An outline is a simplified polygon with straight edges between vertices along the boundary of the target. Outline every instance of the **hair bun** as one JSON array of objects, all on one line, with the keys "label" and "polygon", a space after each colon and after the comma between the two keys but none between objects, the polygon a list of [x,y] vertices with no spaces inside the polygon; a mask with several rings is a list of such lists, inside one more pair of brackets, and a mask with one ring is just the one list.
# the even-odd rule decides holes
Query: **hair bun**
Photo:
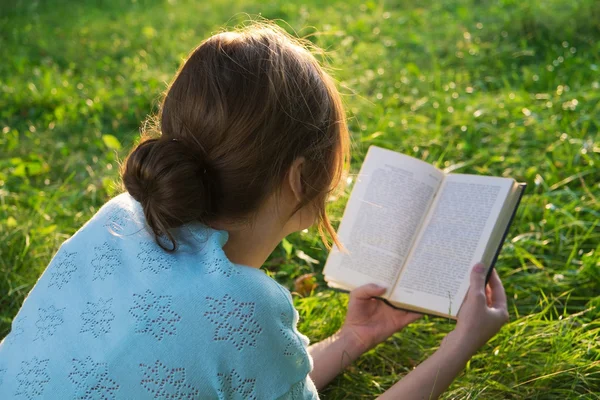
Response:
[{"label": "hair bun", "polygon": [[198,152],[193,151],[190,147],[178,140],[170,140],[162,138],[147,140],[139,144],[129,156],[123,168],[122,177],[124,185],[129,194],[142,205],[146,220],[156,237],[167,236],[173,245],[170,250],[175,250],[176,244],[169,230],[192,221],[204,221],[213,214],[215,191],[214,177],[209,176],[206,160],[199,159]]}]

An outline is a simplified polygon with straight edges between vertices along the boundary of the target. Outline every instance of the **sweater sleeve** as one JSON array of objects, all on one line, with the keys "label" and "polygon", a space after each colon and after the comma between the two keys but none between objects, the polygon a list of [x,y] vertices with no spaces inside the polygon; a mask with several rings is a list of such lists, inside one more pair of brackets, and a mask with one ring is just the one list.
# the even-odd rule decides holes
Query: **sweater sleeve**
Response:
[{"label": "sweater sleeve", "polygon": [[319,400],[316,387],[308,375],[306,378],[300,381],[293,385],[289,391],[277,400]]},{"label": "sweater sleeve", "polygon": [[282,300],[279,304],[280,315],[275,319],[275,327],[269,336],[274,335],[269,340],[273,345],[273,356],[277,365],[285,370],[283,374],[286,378],[281,381],[281,393],[273,399],[290,400],[318,400],[319,398],[316,388],[309,375],[313,367],[313,361],[308,352],[309,339],[298,331],[297,327],[299,315],[293,304],[290,292],[285,288],[277,284]]},{"label": "sweater sleeve", "polygon": [[[240,377],[245,376],[248,383],[247,391],[244,398],[254,399],[311,400],[319,399],[317,390],[309,375],[313,366],[313,362],[308,352],[309,339],[297,330],[299,315],[293,305],[291,294],[287,289],[277,283],[272,279],[261,273],[260,278],[246,283],[246,290],[255,285],[260,285],[262,292],[261,298],[255,300],[255,321],[256,339],[254,347],[242,357],[238,359]],[[218,393],[225,399],[229,399],[225,393]]]},{"label": "sweater sleeve", "polygon": [[221,347],[229,350],[221,353],[214,362],[204,366],[215,371],[210,374],[218,379],[210,385],[216,390],[213,396],[221,400],[256,400],[260,399],[313,400],[319,398],[316,389],[309,376],[312,366],[312,361],[307,349],[308,339],[296,330],[297,314],[288,300],[282,297],[278,289],[272,291],[265,287],[266,296],[261,301],[249,302],[241,302],[235,298],[241,298],[240,293],[229,296],[221,303],[224,308],[208,312],[218,316],[218,328],[209,340],[213,340],[211,351]]},{"label": "sweater sleeve", "polygon": [[[201,281],[198,290],[189,291],[190,299],[181,298],[181,318],[190,321],[188,348],[201,350],[204,357],[196,359],[190,367],[190,371],[197,370],[200,376],[208,377],[197,386],[206,396],[221,400],[235,400],[318,399],[317,391],[309,376],[312,369],[312,360],[308,352],[308,338],[297,331],[298,312],[294,309],[289,291],[260,270],[243,267],[244,276],[233,273],[228,279],[226,272],[232,270],[221,263],[223,273],[210,275]],[[209,284],[213,289],[210,295],[200,289]],[[197,304],[197,307],[186,307],[185,304]]]}]

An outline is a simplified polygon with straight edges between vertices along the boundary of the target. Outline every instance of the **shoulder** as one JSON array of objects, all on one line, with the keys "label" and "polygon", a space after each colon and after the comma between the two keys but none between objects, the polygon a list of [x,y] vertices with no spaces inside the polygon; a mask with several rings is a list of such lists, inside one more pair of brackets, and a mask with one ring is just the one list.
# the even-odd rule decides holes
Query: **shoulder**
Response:
[{"label": "shoulder", "polygon": [[144,238],[151,238],[145,226],[145,219],[141,205],[126,192],[109,200],[82,226],[68,239],[62,243],[59,254],[61,249],[76,246],[83,246],[88,245],[92,242],[97,242],[106,237],[111,237],[144,236]]},{"label": "shoulder", "polygon": [[309,376],[312,366],[312,360],[308,352],[308,338],[297,331],[298,314],[291,302],[289,292],[263,273],[257,270],[247,281],[245,288],[230,286],[231,291],[221,296],[206,296],[203,315],[211,322],[212,328],[208,338],[211,342],[211,351],[218,352],[217,360],[226,357],[227,361],[217,368],[218,381],[216,385],[218,395],[227,398],[235,395],[237,389],[247,383],[247,398],[262,399],[296,399],[319,398]]},{"label": "shoulder", "polygon": [[243,319],[250,316],[262,322],[260,329],[261,333],[286,341],[292,340],[301,351],[308,346],[308,338],[298,332],[296,328],[299,316],[294,306],[291,294],[289,290],[267,275],[263,270],[246,266],[231,263],[224,254],[223,247],[227,240],[227,232],[212,230],[203,251],[206,255],[203,259],[202,273],[205,278],[202,284],[210,286],[211,290],[202,291],[202,301],[207,307],[207,311],[210,315],[217,314],[237,315]]},{"label": "shoulder", "polygon": [[[196,303],[195,310],[188,309],[184,312],[196,312],[194,332],[201,332],[195,340],[200,341],[212,362],[210,376],[216,377],[211,387],[217,392],[213,395],[228,398],[238,393],[244,394],[245,398],[268,399],[286,398],[316,398],[316,392],[308,376],[312,368],[312,360],[308,353],[308,338],[297,331],[298,314],[293,305],[290,292],[262,271],[257,269],[230,263],[221,249],[227,239],[227,233],[213,230],[203,250],[200,280],[192,291],[194,299],[185,300],[185,304]],[[307,397],[304,392],[315,394],[311,397]],[[294,397],[290,394],[299,394]]]}]

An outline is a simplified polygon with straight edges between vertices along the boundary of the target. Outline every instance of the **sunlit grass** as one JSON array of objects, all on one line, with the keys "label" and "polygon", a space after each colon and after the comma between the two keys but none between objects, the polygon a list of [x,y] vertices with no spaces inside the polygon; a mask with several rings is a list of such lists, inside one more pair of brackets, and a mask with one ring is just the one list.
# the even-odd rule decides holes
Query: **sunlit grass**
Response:
[{"label": "sunlit grass", "polygon": [[[350,1],[326,3],[310,0],[299,3],[276,0],[265,5],[257,1],[107,1],[99,2],[13,2],[0,13],[0,319],[0,337],[8,333],[12,317],[62,241],[74,233],[117,189],[118,161],[136,140],[141,120],[156,109],[157,101],[186,53],[223,24],[234,25],[253,15],[286,20],[285,27],[309,38],[327,51],[325,59],[344,96],[354,143],[352,173],[356,171],[369,145],[374,144],[396,150],[458,172],[508,176],[527,182],[529,187],[497,265],[510,299],[511,322],[475,356],[444,398],[527,399],[599,398],[600,386],[600,141],[600,4],[592,0],[569,1],[545,0],[480,2],[472,0],[372,2]],[[324,398],[370,398],[386,389],[436,349],[452,322],[425,318],[363,356],[323,393]],[[315,231],[291,235],[288,248],[278,247],[265,267],[281,282],[292,288],[296,276],[320,271],[327,254]],[[301,315],[301,330],[316,342],[334,332],[343,321],[347,296],[329,291],[318,274],[318,287],[313,295],[294,298]],[[330,206],[334,221],[339,221],[348,190]],[[307,262],[297,255],[300,250],[320,263]]]}]

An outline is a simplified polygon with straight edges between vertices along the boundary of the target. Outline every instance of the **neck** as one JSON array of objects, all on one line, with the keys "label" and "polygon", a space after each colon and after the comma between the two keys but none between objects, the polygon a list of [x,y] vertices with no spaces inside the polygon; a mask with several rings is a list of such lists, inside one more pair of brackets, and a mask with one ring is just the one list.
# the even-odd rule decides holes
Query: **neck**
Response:
[{"label": "neck", "polygon": [[259,268],[264,264],[266,260],[285,235],[281,229],[275,229],[272,223],[256,221],[254,224],[234,225],[220,225],[219,228],[228,231],[229,238],[223,249],[229,260],[233,263],[252,267]]}]

